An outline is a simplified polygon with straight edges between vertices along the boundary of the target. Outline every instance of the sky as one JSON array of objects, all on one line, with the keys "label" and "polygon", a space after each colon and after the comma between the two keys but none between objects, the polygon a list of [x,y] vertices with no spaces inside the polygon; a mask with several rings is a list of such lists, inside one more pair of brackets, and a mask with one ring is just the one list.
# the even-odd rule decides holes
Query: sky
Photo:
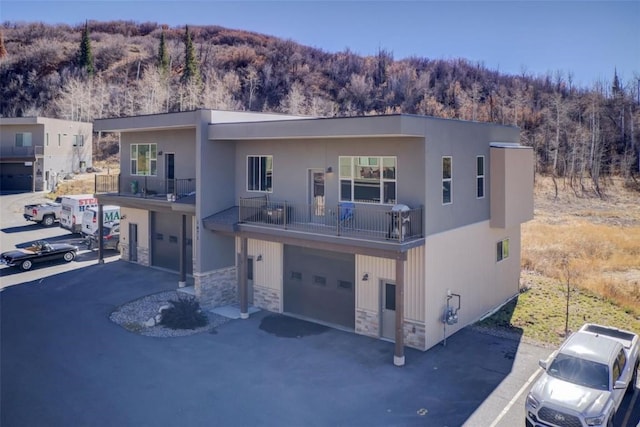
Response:
[{"label": "sky", "polygon": [[322,1],[304,0],[289,1],[257,0],[220,1],[216,0],[179,1],[175,0],[83,0],[70,1],[52,0],[0,0],[0,21],[80,24],[88,20],[127,20],[139,22],[155,22],[173,27],[188,25],[214,25],[271,35],[334,53],[348,49],[359,55],[375,55],[381,48],[391,53],[396,60],[413,56],[431,59],[462,58],[505,74],[554,75],[559,71],[566,77],[571,72],[574,85],[589,87],[598,81],[611,82],[615,69],[624,84],[640,81],[640,0],[614,1],[568,0],[439,1],[421,0],[406,1],[326,0]]}]

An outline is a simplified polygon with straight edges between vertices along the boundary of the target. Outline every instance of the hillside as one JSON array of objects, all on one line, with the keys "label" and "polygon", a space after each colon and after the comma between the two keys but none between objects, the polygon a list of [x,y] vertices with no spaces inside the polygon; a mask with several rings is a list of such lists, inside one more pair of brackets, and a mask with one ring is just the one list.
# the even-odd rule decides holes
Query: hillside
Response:
[{"label": "hillside", "polygon": [[[374,56],[361,57],[349,51],[330,53],[271,36],[213,26],[189,27],[189,49],[185,28],[164,27],[157,23],[138,23],[125,21],[103,22],[89,21],[87,25],[94,73],[88,73],[88,66],[79,62],[80,42],[84,26],[54,25],[4,22],[0,28],[7,54],[0,61],[0,116],[40,115],[88,121],[96,118],[194,109],[198,107],[258,111],[275,111],[323,116],[340,116],[395,113],[421,114],[518,126],[521,130],[521,141],[535,148],[537,173],[569,178],[573,182],[592,182],[586,186],[599,191],[602,177],[617,175],[632,183],[638,173],[640,146],[640,104],[636,98],[638,81],[621,82],[612,63],[611,82],[599,82],[588,88],[573,86],[571,74],[557,73],[543,76],[507,75],[461,58],[448,60],[421,58],[394,60],[392,52],[381,50]],[[163,37],[165,50],[160,48]]]}]

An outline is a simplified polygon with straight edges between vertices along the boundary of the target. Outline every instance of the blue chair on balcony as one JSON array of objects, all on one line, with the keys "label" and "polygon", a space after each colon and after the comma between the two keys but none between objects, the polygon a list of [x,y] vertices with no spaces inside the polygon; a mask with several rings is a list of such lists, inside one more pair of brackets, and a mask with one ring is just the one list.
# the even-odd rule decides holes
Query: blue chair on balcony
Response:
[{"label": "blue chair on balcony", "polygon": [[339,204],[339,209],[340,213],[339,218],[340,226],[344,228],[353,227],[355,204],[351,202],[343,202]]}]

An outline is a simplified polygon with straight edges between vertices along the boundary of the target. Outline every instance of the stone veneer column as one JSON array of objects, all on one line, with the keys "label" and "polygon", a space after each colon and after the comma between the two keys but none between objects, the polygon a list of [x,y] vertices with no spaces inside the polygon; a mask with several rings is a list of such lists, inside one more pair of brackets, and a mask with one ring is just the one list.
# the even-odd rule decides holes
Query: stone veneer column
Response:
[{"label": "stone veneer column", "polygon": [[380,316],[378,312],[374,312],[360,309],[356,309],[356,318],[355,329],[356,333],[372,337],[379,338],[380,336]]},{"label": "stone veneer column", "polygon": [[138,260],[137,263],[146,266],[150,266],[149,251],[147,248],[139,247],[137,249]]},{"label": "stone veneer column", "polygon": [[404,333],[405,345],[409,347],[424,351],[426,348],[426,335],[425,324],[405,319],[404,324]]},{"label": "stone veneer column", "polygon": [[238,304],[236,266],[232,266],[205,273],[194,273],[194,284],[195,294],[198,301],[203,308],[212,308],[225,305]]},{"label": "stone veneer column", "polygon": [[266,287],[258,286],[254,284],[253,289],[253,305],[256,307],[273,312],[277,313],[281,312],[281,296],[279,291]]}]

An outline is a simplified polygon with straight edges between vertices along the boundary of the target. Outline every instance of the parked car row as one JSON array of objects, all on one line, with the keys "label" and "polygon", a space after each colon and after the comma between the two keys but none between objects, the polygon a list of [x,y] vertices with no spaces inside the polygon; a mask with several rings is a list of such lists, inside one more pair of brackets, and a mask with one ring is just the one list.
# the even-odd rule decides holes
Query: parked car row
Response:
[{"label": "parked car row", "polygon": [[[86,194],[59,197],[53,202],[42,203],[25,205],[23,215],[26,220],[36,222],[48,228],[58,221],[61,227],[74,233],[80,233],[84,238],[84,242],[90,250],[99,247],[98,212],[99,212],[97,200],[94,195]],[[37,240],[25,248],[17,248],[0,254],[0,264],[25,270],[30,270],[35,264],[48,261],[61,260],[68,262],[74,261],[79,250],[78,246],[66,243],[54,243],[43,240]],[[119,250],[120,206],[102,206],[103,220],[103,232],[102,236],[103,250]]]}]

